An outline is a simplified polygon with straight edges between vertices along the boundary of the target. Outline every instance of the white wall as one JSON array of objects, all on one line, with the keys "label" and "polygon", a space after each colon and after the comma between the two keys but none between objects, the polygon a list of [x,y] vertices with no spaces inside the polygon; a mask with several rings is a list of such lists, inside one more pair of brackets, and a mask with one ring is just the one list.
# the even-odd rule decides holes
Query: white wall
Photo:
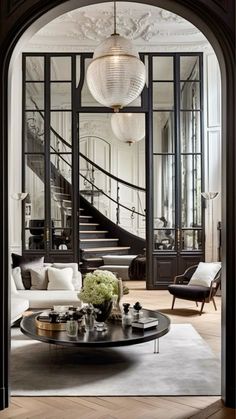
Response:
[{"label": "white wall", "polygon": [[[206,202],[205,216],[206,222],[206,261],[217,260],[218,254],[219,233],[217,230],[217,222],[221,220],[221,136],[221,86],[220,71],[217,59],[214,53],[206,53],[204,56],[204,74],[205,110],[204,114],[205,136],[205,191],[215,192],[219,192],[218,196],[211,202]],[[212,217],[212,203],[213,205],[213,220]]]}]

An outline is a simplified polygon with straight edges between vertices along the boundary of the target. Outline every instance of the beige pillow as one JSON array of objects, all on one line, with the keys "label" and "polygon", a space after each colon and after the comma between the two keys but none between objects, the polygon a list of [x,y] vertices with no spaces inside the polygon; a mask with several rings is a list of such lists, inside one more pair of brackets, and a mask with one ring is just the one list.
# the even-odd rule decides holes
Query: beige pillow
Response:
[{"label": "beige pillow", "polygon": [[48,277],[47,272],[48,268],[46,267],[42,267],[44,268],[33,269],[29,269],[31,277],[31,290],[46,290],[48,285]]},{"label": "beige pillow", "polygon": [[73,278],[73,270],[72,268],[58,269],[52,267],[48,267],[48,285],[47,289],[50,290],[75,290],[74,286],[72,282]]}]

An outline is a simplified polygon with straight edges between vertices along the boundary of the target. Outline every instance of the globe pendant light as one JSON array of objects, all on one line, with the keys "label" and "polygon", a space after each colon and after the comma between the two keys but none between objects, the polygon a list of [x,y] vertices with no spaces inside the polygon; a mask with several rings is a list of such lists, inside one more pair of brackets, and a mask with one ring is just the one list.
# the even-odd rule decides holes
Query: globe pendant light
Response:
[{"label": "globe pendant light", "polygon": [[93,59],[89,65],[87,71],[87,84],[92,95],[97,102],[107,107],[113,108],[115,112],[134,101],[141,93],[145,85],[146,73],[144,64],[140,59],[137,51],[132,42],[116,33],[116,2],[114,2],[114,33],[100,44],[95,50],[93,55]]},{"label": "globe pendant light", "polygon": [[121,141],[129,144],[130,145],[143,139],[145,135],[145,115],[141,113],[114,113],[111,118],[111,124],[112,130],[116,137]]}]

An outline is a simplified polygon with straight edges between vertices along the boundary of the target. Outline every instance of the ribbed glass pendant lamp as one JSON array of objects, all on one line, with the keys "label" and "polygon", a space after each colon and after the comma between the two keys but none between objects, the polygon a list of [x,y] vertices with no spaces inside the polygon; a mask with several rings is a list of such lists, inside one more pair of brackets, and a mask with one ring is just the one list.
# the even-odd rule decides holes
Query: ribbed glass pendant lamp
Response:
[{"label": "ribbed glass pendant lamp", "polygon": [[145,115],[141,113],[116,113],[111,116],[111,124],[112,130],[115,135],[117,139],[130,145],[143,139],[145,135]]},{"label": "ribbed glass pendant lamp", "polygon": [[137,51],[132,42],[116,33],[116,2],[114,2],[114,33],[106,39],[95,49],[92,60],[87,69],[87,83],[90,91],[95,100],[104,106],[113,108],[115,112],[134,101],[141,93],[144,87],[146,76],[145,67],[143,63],[140,59]]}]

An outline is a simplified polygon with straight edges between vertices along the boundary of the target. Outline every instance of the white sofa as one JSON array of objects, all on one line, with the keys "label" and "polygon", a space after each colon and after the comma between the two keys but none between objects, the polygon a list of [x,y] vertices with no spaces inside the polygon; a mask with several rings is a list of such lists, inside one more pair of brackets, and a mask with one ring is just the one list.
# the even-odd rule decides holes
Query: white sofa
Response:
[{"label": "white sofa", "polygon": [[22,313],[28,309],[44,309],[51,308],[55,305],[67,305],[80,306],[80,301],[77,295],[82,285],[82,276],[78,269],[78,263],[63,263],[58,264],[44,264],[44,266],[52,266],[59,268],[72,267],[73,271],[73,282],[75,285],[75,291],[67,290],[35,290],[17,289],[15,283],[13,276],[11,274],[11,319],[12,323],[21,317]]}]

